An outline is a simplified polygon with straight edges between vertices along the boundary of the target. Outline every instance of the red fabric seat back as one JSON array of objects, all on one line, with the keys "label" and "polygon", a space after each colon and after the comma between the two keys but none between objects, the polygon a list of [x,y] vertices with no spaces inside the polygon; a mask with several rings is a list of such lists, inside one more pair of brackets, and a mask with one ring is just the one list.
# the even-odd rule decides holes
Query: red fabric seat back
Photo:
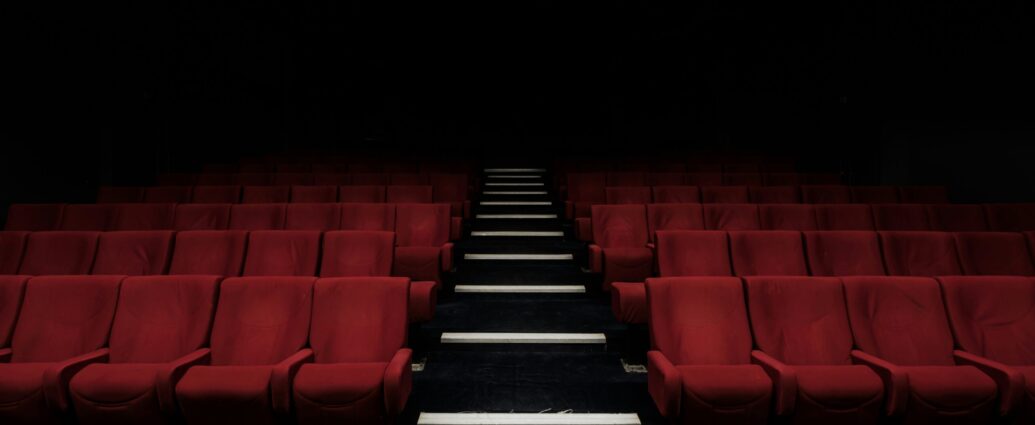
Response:
[{"label": "red fabric seat back", "polygon": [[100,349],[107,343],[117,303],[119,286],[124,276],[38,276],[30,279],[26,285],[24,297],[11,343],[11,363],[50,362],[61,361]]},{"label": "red fabric seat back", "polygon": [[230,220],[228,228],[232,230],[279,230],[283,229],[286,210],[286,204],[279,203],[277,204],[242,204],[234,205],[231,209]]},{"label": "red fabric seat back", "polygon": [[925,365],[936,365],[949,366],[955,364],[952,353],[954,344],[938,283],[932,278],[908,277],[843,277],[848,315],[856,345],[859,349],[895,364],[906,366]]},{"label": "red fabric seat back", "polygon": [[848,186],[836,185],[804,185],[800,187],[803,203],[814,204],[846,204],[851,203],[851,196]]},{"label": "red fabric seat back", "polygon": [[298,351],[306,345],[309,328],[315,277],[243,277],[226,279],[221,285],[218,303],[211,332],[211,365],[269,365],[277,363]]},{"label": "red fabric seat back", "polygon": [[946,307],[958,346],[965,351],[1010,365],[1020,365],[1029,366],[1035,364],[1035,342],[1030,336],[1035,326],[1035,315],[1030,313],[1035,310],[1035,281],[1029,278],[1012,276],[991,276],[987,277],[940,277]]},{"label": "red fabric seat back", "polygon": [[176,206],[173,229],[180,231],[189,230],[223,230],[228,228],[230,219],[231,208],[231,204],[180,204]]},{"label": "red fabric seat back", "polygon": [[948,204],[927,205],[927,211],[932,230],[943,231],[988,231],[989,227],[985,218],[984,208],[980,205]]},{"label": "red fabric seat back", "polygon": [[762,230],[785,230],[808,231],[817,229],[814,210],[812,205],[802,204],[771,204],[771,205],[758,205],[760,225]]},{"label": "red fabric seat back", "polygon": [[173,236],[173,231],[118,231],[100,233],[97,250],[91,274],[128,275],[134,276],[143,275],[158,275],[165,274],[168,269],[169,261],[172,252]]},{"label": "red fabric seat back", "polygon": [[334,185],[308,186],[297,186],[291,186],[291,190],[290,202],[295,203],[332,203],[337,202],[338,191],[338,187]]},{"label": "red fabric seat back", "polygon": [[336,230],[340,227],[341,213],[341,204],[331,203],[293,203],[286,206],[285,215],[285,230],[318,230],[323,231]]},{"label": "red fabric seat back", "polygon": [[344,363],[389,362],[400,348],[406,345],[408,325],[408,304],[409,279],[397,277],[347,277],[343,278],[323,278],[316,281],[310,341],[317,363]]},{"label": "red fabric seat back", "polygon": [[209,331],[215,307],[220,278],[216,276],[149,276],[126,278],[122,283],[109,342],[111,363],[162,363],[171,361],[188,354],[207,345]]},{"label": "red fabric seat back", "polygon": [[173,230],[176,204],[141,204],[116,204],[112,216],[110,230]]},{"label": "red fabric seat back", "polygon": [[17,274],[25,249],[27,239],[30,232],[18,231],[0,231],[0,275],[12,275]]},{"label": "red fabric seat back", "polygon": [[927,215],[927,208],[923,205],[918,205],[902,204],[898,205],[890,204],[878,204],[870,206],[874,216],[874,223],[877,230],[909,230],[916,231],[931,230],[930,220]]},{"label": "red fabric seat back", "polygon": [[253,231],[249,233],[246,258],[242,276],[316,276],[320,256],[321,236],[321,231],[302,231],[276,230],[274,231]]},{"label": "red fabric seat back", "polygon": [[568,200],[575,202],[596,203],[606,203],[606,195],[605,191],[606,183],[606,175],[603,173],[569,173],[567,177]]},{"label": "red fabric seat back", "polygon": [[1035,231],[1035,204],[1031,203],[1017,204],[989,204],[985,205],[986,218],[988,219],[989,230],[998,231]]},{"label": "red fabric seat back", "polygon": [[709,204],[737,204],[750,202],[747,186],[702,186],[700,188],[702,203]]},{"label": "red fabric seat back", "polygon": [[734,274],[740,276],[807,276],[808,272],[805,261],[801,233],[796,231],[729,231],[731,256]]},{"label": "red fabric seat back", "polygon": [[900,232],[879,232],[884,261],[889,275],[894,276],[937,276],[958,275],[962,274],[952,234],[940,232],[920,232],[902,231]]},{"label": "red fabric seat back", "polygon": [[386,198],[386,191],[385,186],[379,185],[358,185],[354,186],[339,186],[339,201],[343,203],[384,203]]},{"label": "red fabric seat back", "polygon": [[652,187],[653,203],[700,203],[700,194],[697,186],[657,186]]},{"label": "red fabric seat back", "polygon": [[14,330],[23,300],[25,290],[25,286],[30,277],[28,276],[15,275],[12,273],[4,273],[0,275],[0,347],[9,347]]},{"label": "red fabric seat back", "polygon": [[202,275],[237,276],[241,274],[245,253],[245,249],[247,238],[247,231],[228,231],[198,230],[196,231],[182,231],[177,233],[169,273],[171,275],[183,275],[187,274]]},{"label": "red fabric seat back", "polygon": [[431,185],[411,185],[405,186],[397,185],[395,186],[387,186],[385,200],[389,203],[431,203],[433,199],[433,190]]},{"label": "red fabric seat back", "polygon": [[100,232],[72,231],[51,231],[49,232],[35,232],[29,235],[20,268],[18,274],[31,275],[80,275],[89,274],[95,256]]},{"label": "red fabric seat back", "polygon": [[242,190],[241,203],[247,204],[287,203],[290,198],[290,186],[284,185],[276,186],[244,186]]},{"label": "red fabric seat back", "polygon": [[652,240],[656,239],[656,232],[660,230],[703,230],[704,226],[702,208],[700,204],[651,204],[647,205],[647,219],[649,235]]},{"label": "red fabric seat back", "polygon": [[394,232],[380,231],[332,231],[324,234],[323,247],[323,254],[320,273],[320,277],[379,276],[387,276],[391,274],[394,256],[395,236]]},{"label": "red fabric seat back", "polygon": [[418,246],[431,247],[439,247],[449,242],[451,219],[450,206],[446,204],[396,204],[396,217],[395,221],[396,243],[402,247]]},{"label": "red fabric seat back", "polygon": [[690,276],[732,276],[732,271],[729,253],[729,244],[726,232],[718,231],[657,231],[657,248],[656,252],[660,276],[665,277]]},{"label": "red fabric seat back", "polygon": [[850,353],[854,345],[848,319],[841,282],[838,278],[826,277],[746,277],[745,282],[749,312],[754,338],[759,349],[790,365],[851,365]]},{"label": "red fabric seat back", "polygon": [[711,230],[759,230],[760,226],[757,206],[753,204],[717,204],[709,205],[703,205],[703,215],[705,228]]},{"label": "red fabric seat back", "polygon": [[193,187],[189,186],[155,186],[146,188],[143,200],[148,203],[187,203],[191,201]]},{"label": "red fabric seat back", "polygon": [[193,191],[191,203],[227,203],[231,204],[240,202],[241,194],[241,187],[234,185],[215,185],[211,186],[196,186]]},{"label": "red fabric seat back", "polygon": [[877,233],[868,231],[817,231],[815,232],[802,232],[805,241],[806,255],[811,273],[815,276],[849,276],[886,275],[884,267]]},{"label": "red fabric seat back", "polygon": [[872,213],[869,205],[849,204],[833,204],[829,205],[814,205],[814,210],[816,217],[816,223],[819,230],[865,230],[870,231],[875,230]]},{"label": "red fabric seat back", "polygon": [[963,274],[968,275],[1006,275],[1029,276],[1035,274],[1030,253],[1024,235],[1018,233],[996,232],[966,232],[953,234],[954,240]]},{"label": "red fabric seat back", "polygon": [[462,202],[468,200],[468,176],[464,174],[433,173],[428,176],[433,189],[434,202]]},{"label": "red fabric seat back", "polygon": [[752,343],[741,280],[733,277],[669,277],[669,278],[647,278],[646,287],[649,309],[649,323],[652,345],[676,365],[725,365],[749,363]]},{"label": "red fabric seat back", "polygon": [[646,207],[642,205],[593,205],[592,210],[592,226],[594,242],[602,248],[644,248],[649,241],[646,217]]},{"label": "red fabric seat back", "polygon": [[57,230],[62,222],[62,215],[65,205],[63,204],[12,204],[8,209],[7,219],[4,230],[35,231]]},{"label": "red fabric seat back", "polygon": [[895,186],[852,186],[850,190],[853,203],[868,204],[894,204],[899,202],[898,191]]},{"label": "red fabric seat back", "polygon": [[651,203],[651,188],[646,186],[640,187],[606,187],[606,203],[614,205],[617,204],[647,204]]},{"label": "red fabric seat back", "polygon": [[115,210],[115,206],[110,204],[76,204],[65,206],[62,216],[62,220],[59,230],[78,231],[105,231],[110,229]]},{"label": "red fabric seat back", "polygon": [[749,187],[749,198],[751,203],[762,204],[795,204],[800,203],[800,194],[797,186],[767,186],[763,187]]},{"label": "red fabric seat back", "polygon": [[362,203],[342,204],[342,211],[340,228],[343,230],[360,230],[395,231],[396,213],[396,208],[395,204]]}]

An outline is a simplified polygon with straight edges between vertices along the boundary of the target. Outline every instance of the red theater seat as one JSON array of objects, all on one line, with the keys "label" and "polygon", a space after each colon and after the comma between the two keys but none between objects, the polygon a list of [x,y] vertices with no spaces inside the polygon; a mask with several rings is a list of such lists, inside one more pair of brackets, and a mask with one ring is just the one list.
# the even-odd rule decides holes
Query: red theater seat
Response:
[{"label": "red theater seat", "polygon": [[812,205],[802,204],[772,204],[770,205],[759,205],[758,209],[759,213],[760,226],[762,230],[794,230],[801,231],[816,230],[817,228],[814,209]]},{"label": "red theater seat", "polygon": [[747,186],[702,186],[700,188],[702,203],[709,204],[728,204],[749,203],[750,201]]},{"label": "red theater seat", "polygon": [[342,204],[341,225],[341,230],[363,230],[386,231],[395,231],[396,215],[396,208],[395,204],[362,203],[354,203],[352,204]]},{"label": "red theater seat", "polygon": [[647,245],[649,241],[646,217],[646,209],[644,205],[595,205],[592,209],[593,244],[589,245],[589,263],[591,271],[603,274],[605,290],[609,289],[612,282],[626,281],[639,282],[650,276],[653,266],[653,253]]},{"label": "red theater seat", "polygon": [[240,202],[241,194],[241,187],[234,185],[214,185],[212,186],[196,186],[193,191],[192,198],[193,203],[211,204],[220,203],[227,203],[232,204]]},{"label": "red theater seat", "polygon": [[293,203],[286,206],[284,230],[315,230],[326,231],[339,229],[341,216],[341,204],[331,203]]},{"label": "red theater seat", "polygon": [[219,278],[214,276],[152,276],[127,278],[122,283],[109,342],[109,363],[91,363],[70,380],[70,394],[80,423],[168,423],[178,416],[174,389],[180,378],[191,366],[208,363],[209,353],[207,347],[209,327],[215,307]]},{"label": "red theater seat", "polygon": [[313,362],[302,365],[293,382],[293,398],[299,423],[391,423],[405,407],[412,385],[411,357],[412,350],[405,348],[408,324],[406,307],[408,282],[406,278],[374,277],[319,279],[315,285],[310,341]]},{"label": "red theater seat", "polygon": [[886,275],[881,254],[880,244],[876,233],[868,231],[817,231],[815,232],[803,232],[807,257],[811,274],[815,276],[835,276]]},{"label": "red theater seat", "polygon": [[384,186],[388,185],[388,175],[384,173],[351,173],[351,184],[354,185],[377,186]]},{"label": "red theater seat", "polygon": [[10,275],[17,274],[24,252],[27,238],[30,233],[22,231],[0,231],[0,275]]},{"label": "red theater seat", "polygon": [[191,201],[193,187],[189,186],[155,186],[146,188],[143,200],[148,203],[187,203]]},{"label": "red theater seat", "polygon": [[231,208],[230,220],[228,228],[232,230],[279,230],[283,229],[286,204],[241,204],[235,205]]},{"label": "red theater seat", "polygon": [[316,276],[318,263],[320,257],[321,231],[298,231],[280,230],[278,231],[253,231],[249,233],[244,269],[242,276]]},{"label": "red theater seat", "polygon": [[272,185],[284,185],[288,186],[297,185],[314,185],[314,180],[313,175],[307,172],[279,172],[273,175]]},{"label": "red theater seat", "polygon": [[[452,252],[453,244],[449,242],[451,221],[450,208],[448,204],[397,204],[395,227],[397,244],[392,275],[409,277],[415,281],[428,281],[441,282],[441,271],[452,270]],[[379,229],[356,229],[360,230],[381,230]]]},{"label": "red theater seat", "polygon": [[703,211],[701,204],[692,203],[690,204],[651,204],[647,205],[647,219],[649,236],[652,241],[656,239],[656,232],[662,230],[704,230]]},{"label": "red theater seat", "polygon": [[650,309],[649,323],[653,350],[648,353],[648,390],[662,416],[681,423],[718,423],[763,424],[767,422],[773,384],[761,367],[751,364],[752,342],[740,279],[729,277],[684,277],[680,278],[651,278],[646,283]]},{"label": "red theater seat", "polygon": [[116,204],[112,216],[110,230],[168,230],[173,229],[176,209],[176,204]]},{"label": "red theater seat", "polygon": [[952,234],[940,232],[922,232],[901,231],[897,232],[878,232],[881,242],[884,261],[889,275],[896,276],[937,276],[958,275],[962,274]]},{"label": "red theater seat", "polygon": [[107,361],[109,353],[106,346],[115,310],[121,276],[45,276],[32,278],[28,281],[9,351],[0,355],[4,360],[0,366],[0,423],[12,424],[60,423],[67,420],[71,407],[68,392],[68,383],[74,374],[89,364]]},{"label": "red theater seat", "polygon": [[453,217],[470,217],[470,204],[468,198],[468,190],[469,186],[467,174],[431,173],[429,179],[433,189],[433,201],[436,203],[450,203]]},{"label": "red theater seat", "polygon": [[343,203],[384,203],[386,198],[386,193],[385,186],[360,185],[358,186],[339,186],[339,201]]},{"label": "red theater seat", "polygon": [[873,204],[894,204],[899,202],[898,191],[896,186],[853,186],[850,188],[852,203]]},{"label": "red theater seat", "polygon": [[758,204],[796,204],[801,202],[799,191],[797,186],[755,186],[749,188],[749,196],[750,202]]},{"label": "red theater seat", "polygon": [[883,384],[879,376],[866,366],[852,364],[851,353],[853,342],[840,279],[824,277],[748,277],[745,283],[753,333],[758,349],[752,353],[752,362],[761,365],[773,382],[774,414],[796,424],[817,424],[840,423],[875,424],[882,418]]},{"label": "red theater seat", "polygon": [[378,231],[332,231],[324,234],[323,247],[320,276],[325,277],[384,276],[391,276],[394,253],[395,237],[394,232]]},{"label": "red theater seat", "polygon": [[1005,417],[1015,412],[1014,423],[1031,423],[1035,418],[1035,360],[1031,338],[1022,337],[1035,329],[1035,315],[1030,314],[1035,308],[1035,282],[1028,278],[996,276],[992,277],[939,277],[946,307],[958,349],[953,352],[956,363],[975,366],[996,381],[999,392],[999,414]]},{"label": "red theater seat", "polygon": [[231,208],[231,204],[181,204],[176,206],[174,222],[173,228],[178,231],[187,230],[220,230],[227,229],[229,225]]},{"label": "red theater seat", "polygon": [[803,203],[814,204],[846,204],[851,203],[851,195],[848,186],[834,185],[804,185],[800,187]]},{"label": "red theater seat", "polygon": [[878,204],[870,206],[874,217],[874,223],[877,230],[909,230],[916,231],[931,230],[931,226],[926,206],[922,205],[898,204]]},{"label": "red theater seat", "polygon": [[97,275],[105,274],[110,275],[158,275],[166,273],[172,251],[173,237],[173,231],[117,231],[101,233],[99,239],[94,262],[91,273]]},{"label": "red theater seat", "polygon": [[985,231],[989,230],[985,217],[984,208],[980,205],[948,204],[927,205],[927,214],[931,224],[932,230],[945,231]]},{"label": "red theater seat", "polygon": [[653,203],[700,203],[700,192],[697,186],[652,186]]},{"label": "red theater seat", "polygon": [[102,231],[109,230],[115,209],[114,205],[108,204],[76,204],[65,206],[62,215],[60,230],[77,231]]},{"label": "red theater seat", "polygon": [[89,274],[96,252],[100,232],[76,231],[52,231],[48,232],[34,232],[28,236],[25,250],[18,274],[29,275],[76,275]]},{"label": "red theater seat", "polygon": [[389,185],[412,186],[426,185],[429,184],[429,179],[428,175],[419,173],[391,173],[387,183]]},{"label": "red theater seat", "polygon": [[606,187],[606,204],[646,204],[651,203],[651,188],[646,186],[638,187],[626,186],[628,187]]},{"label": "red theater seat", "polygon": [[1029,203],[1025,204],[985,204],[986,219],[988,220],[989,230],[998,231],[1035,231],[1035,204]]},{"label": "red theater seat", "polygon": [[919,424],[940,423],[990,423],[996,407],[996,383],[974,366],[958,366],[953,356],[954,343],[938,284],[934,279],[913,277],[844,277],[843,281],[846,295],[848,314],[857,349],[852,351],[853,363],[867,365],[880,375],[885,386],[885,413],[899,423]]},{"label": "red theater seat", "polygon": [[[12,273],[0,273],[0,362],[4,362],[8,361],[9,351],[11,340],[23,300],[26,282],[29,280],[30,276],[15,275]],[[0,241],[4,236],[0,234]]]},{"label": "red theater seat", "polygon": [[62,221],[62,215],[65,205],[63,204],[12,204],[8,209],[7,219],[4,230],[37,231],[54,230],[58,229]]},{"label": "red theater seat", "polygon": [[621,187],[636,187],[647,186],[647,174],[643,172],[613,172],[607,173],[606,180],[606,186]]},{"label": "red theater seat", "polygon": [[198,230],[177,232],[169,273],[171,275],[182,275],[186,274],[201,275],[214,275],[230,277],[240,276],[244,260],[247,232],[243,231],[227,231]]},{"label": "red theater seat", "polygon": [[190,368],[176,386],[176,396],[186,421],[191,424],[274,423],[275,418],[290,414],[293,375],[302,363],[312,361],[312,351],[306,347],[313,297],[314,277],[252,277],[227,279],[221,285],[219,299],[211,332],[210,365],[200,365]]},{"label": "red theater seat", "polygon": [[590,217],[591,215],[590,207],[595,204],[602,204],[606,203],[606,175],[603,173],[568,173],[567,180],[568,200],[566,203],[566,214],[569,218]]},{"label": "red theater seat", "polygon": [[290,198],[292,203],[332,203],[337,202],[338,190],[338,186],[327,185],[319,186],[297,186],[292,186],[290,190],[291,194]]},{"label": "red theater seat", "polygon": [[816,223],[819,230],[829,230],[833,231],[840,230],[864,230],[871,231],[875,229],[872,211],[869,205],[847,204],[835,204],[833,205],[814,205],[814,210],[816,217]]},{"label": "red theater seat", "polygon": [[686,174],[682,172],[653,172],[648,174],[647,179],[648,186],[680,186],[686,184]]},{"label": "red theater seat", "polygon": [[241,203],[246,204],[281,203],[285,203],[289,201],[290,197],[290,186],[282,185],[278,186],[244,186],[242,189]]},{"label": "red theater seat", "polygon": [[759,230],[760,226],[757,206],[753,204],[716,204],[716,205],[703,205],[703,215],[705,228],[711,230]]},{"label": "red theater seat", "polygon": [[808,270],[805,261],[801,233],[796,231],[729,231],[732,264],[734,273],[739,276],[808,276]]},{"label": "red theater seat", "polygon": [[761,186],[763,182],[762,175],[758,173],[750,172],[746,173],[725,173],[723,176],[723,184],[728,185],[755,186]]},{"label": "red theater seat", "polygon": [[414,184],[409,186],[387,186],[386,189],[385,201],[389,203],[431,203],[433,199],[433,191],[432,186],[428,185],[415,186]]},{"label": "red theater seat", "polygon": [[144,188],[138,187],[117,187],[103,186],[98,189],[97,199],[97,203],[125,203],[142,202],[144,195]]},{"label": "red theater seat", "polygon": [[1035,275],[1035,272],[1024,235],[1017,233],[989,232],[967,232],[953,234],[954,240],[963,274],[968,275],[1007,275],[1028,276]]},{"label": "red theater seat", "polygon": [[946,187],[942,186],[899,186],[899,198],[901,203],[911,203],[934,204],[948,203],[949,199]]}]

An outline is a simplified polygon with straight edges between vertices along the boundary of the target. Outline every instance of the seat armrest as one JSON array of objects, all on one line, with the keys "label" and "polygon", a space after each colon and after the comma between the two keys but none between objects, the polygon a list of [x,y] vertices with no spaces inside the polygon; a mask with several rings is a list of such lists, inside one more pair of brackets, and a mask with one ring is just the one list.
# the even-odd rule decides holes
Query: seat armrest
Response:
[{"label": "seat armrest", "polygon": [[751,353],[751,363],[760,366],[773,382],[774,415],[783,416],[791,414],[794,410],[798,390],[797,377],[796,373],[793,369],[782,362],[759,350],[753,350]]},{"label": "seat armrest", "polygon": [[74,375],[90,364],[108,362],[109,349],[103,348],[92,352],[59,362],[48,368],[44,371],[43,382],[43,389],[45,400],[50,407],[64,413],[70,409],[70,402],[68,392],[68,386],[71,379]]},{"label": "seat armrest", "polygon": [[954,357],[957,365],[966,365],[975,367],[993,379],[996,383],[999,390],[1000,400],[1000,415],[1007,416],[1015,407],[1021,403],[1025,388],[1025,378],[1019,371],[1004,364],[961,350],[954,350]]},{"label": "seat armrest", "polygon": [[588,245],[588,261],[590,270],[595,273],[601,273],[603,270],[603,250],[599,245],[593,244]]},{"label": "seat armrest", "polygon": [[175,386],[191,367],[199,365],[206,365],[210,363],[211,353],[210,349],[206,348],[202,348],[177,359],[174,360],[158,371],[156,379],[156,392],[158,399],[160,410],[167,414],[173,415],[177,411],[176,406]]},{"label": "seat armrest", "polygon": [[412,388],[412,350],[407,348],[399,350],[393,357],[385,371],[384,380],[384,389],[386,410],[390,417],[396,417],[405,407]]},{"label": "seat armrest", "polygon": [[290,413],[292,394],[292,386],[293,380],[299,369],[303,364],[312,362],[314,358],[313,349],[305,348],[277,364],[273,368],[270,380],[270,390],[273,410],[279,414],[286,415]]},{"label": "seat armrest", "polygon": [[441,264],[441,270],[445,272],[451,272],[454,266],[454,254],[453,256],[454,245],[452,242],[448,242],[443,244],[441,248],[440,260]]},{"label": "seat armrest", "polygon": [[885,403],[888,416],[899,416],[904,414],[909,395],[909,387],[908,376],[902,368],[887,361],[862,351],[858,350],[851,350],[851,356],[854,364],[859,364],[868,366],[878,374],[883,382],[885,387]]},{"label": "seat armrest", "polygon": [[680,373],[668,359],[659,351],[649,351],[647,355],[648,363],[648,390],[651,396],[663,417],[670,418],[676,418],[680,413],[681,394],[682,386]]}]

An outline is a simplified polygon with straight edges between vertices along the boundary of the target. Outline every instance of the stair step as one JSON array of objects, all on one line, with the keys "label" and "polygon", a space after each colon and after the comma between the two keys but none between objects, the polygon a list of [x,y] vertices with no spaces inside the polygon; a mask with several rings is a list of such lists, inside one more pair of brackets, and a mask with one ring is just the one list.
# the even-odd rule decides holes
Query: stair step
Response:
[{"label": "stair step", "polygon": [[483,237],[564,237],[564,231],[472,231],[470,236]]},{"label": "stair step", "polygon": [[483,172],[490,173],[545,173],[547,170],[543,168],[485,168]]},{"label": "stair step", "polygon": [[586,293],[586,288],[582,285],[455,285],[455,292],[460,293],[506,293],[510,294],[519,293]]},{"label": "stair step", "polygon": [[488,206],[552,206],[554,202],[550,201],[481,201],[479,205]]},{"label": "stair step", "polygon": [[555,214],[478,214],[474,217],[477,219],[557,219],[559,215]]},{"label": "stair step", "polygon": [[540,182],[532,183],[503,183],[489,182],[484,184],[485,186],[504,187],[541,187],[546,184]]},{"label": "stair step", "polygon": [[641,423],[638,416],[634,413],[619,413],[615,414],[599,413],[434,413],[422,412],[418,420],[418,425],[637,425]]},{"label": "stair step", "polygon": [[483,194],[486,195],[546,195],[549,193],[546,191],[484,191]]},{"label": "stair step", "polygon": [[488,178],[511,179],[535,179],[542,178],[542,175],[534,175],[528,174],[530,175],[487,175]]},{"label": "stair step", "polygon": [[573,254],[533,254],[511,253],[494,254],[482,253],[469,253],[464,255],[464,260],[491,260],[514,261],[544,260],[549,261],[559,261],[574,260]]},{"label": "stair step", "polygon": [[606,344],[606,337],[604,333],[528,333],[506,332],[442,332],[441,339],[442,344]]}]

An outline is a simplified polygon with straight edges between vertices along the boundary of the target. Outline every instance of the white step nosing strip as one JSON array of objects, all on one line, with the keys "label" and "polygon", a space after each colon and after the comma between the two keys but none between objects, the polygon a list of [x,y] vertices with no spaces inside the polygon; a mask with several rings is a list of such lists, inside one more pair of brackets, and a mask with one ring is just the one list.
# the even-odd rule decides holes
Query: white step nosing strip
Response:
[{"label": "white step nosing strip", "polygon": [[483,194],[486,195],[546,195],[549,193],[546,191],[484,191]]},{"label": "white step nosing strip", "polygon": [[586,288],[582,285],[455,285],[455,292],[460,293],[559,293],[586,293]]},{"label": "white step nosing strip", "polygon": [[564,237],[564,231],[472,231],[470,236],[489,237]]},{"label": "white step nosing strip", "polygon": [[510,179],[535,179],[542,178],[542,175],[530,174],[528,175],[487,175],[487,178]]},{"label": "white step nosing strip", "polygon": [[499,183],[489,182],[484,184],[485,186],[508,187],[530,187],[534,186],[537,187],[541,187],[545,185],[544,183]]},{"label": "white step nosing strip", "polygon": [[418,421],[418,425],[640,425],[641,423],[637,414],[633,413],[437,413],[421,412]]},{"label": "white step nosing strip", "polygon": [[544,173],[548,170],[541,168],[486,168],[483,172],[490,173]]},{"label": "white step nosing strip", "polygon": [[552,206],[554,202],[550,201],[481,201],[479,205],[490,206]]},{"label": "white step nosing strip", "polygon": [[557,214],[478,214],[474,217],[477,219],[554,219],[558,218]]},{"label": "white step nosing strip", "polygon": [[532,332],[442,332],[440,343],[467,344],[606,344],[606,336],[602,333],[556,333],[544,332],[540,333]]},{"label": "white step nosing strip", "polygon": [[520,261],[525,260],[546,260],[557,261],[572,260],[574,259],[572,254],[497,254],[475,253],[464,254],[464,260],[516,260]]}]

